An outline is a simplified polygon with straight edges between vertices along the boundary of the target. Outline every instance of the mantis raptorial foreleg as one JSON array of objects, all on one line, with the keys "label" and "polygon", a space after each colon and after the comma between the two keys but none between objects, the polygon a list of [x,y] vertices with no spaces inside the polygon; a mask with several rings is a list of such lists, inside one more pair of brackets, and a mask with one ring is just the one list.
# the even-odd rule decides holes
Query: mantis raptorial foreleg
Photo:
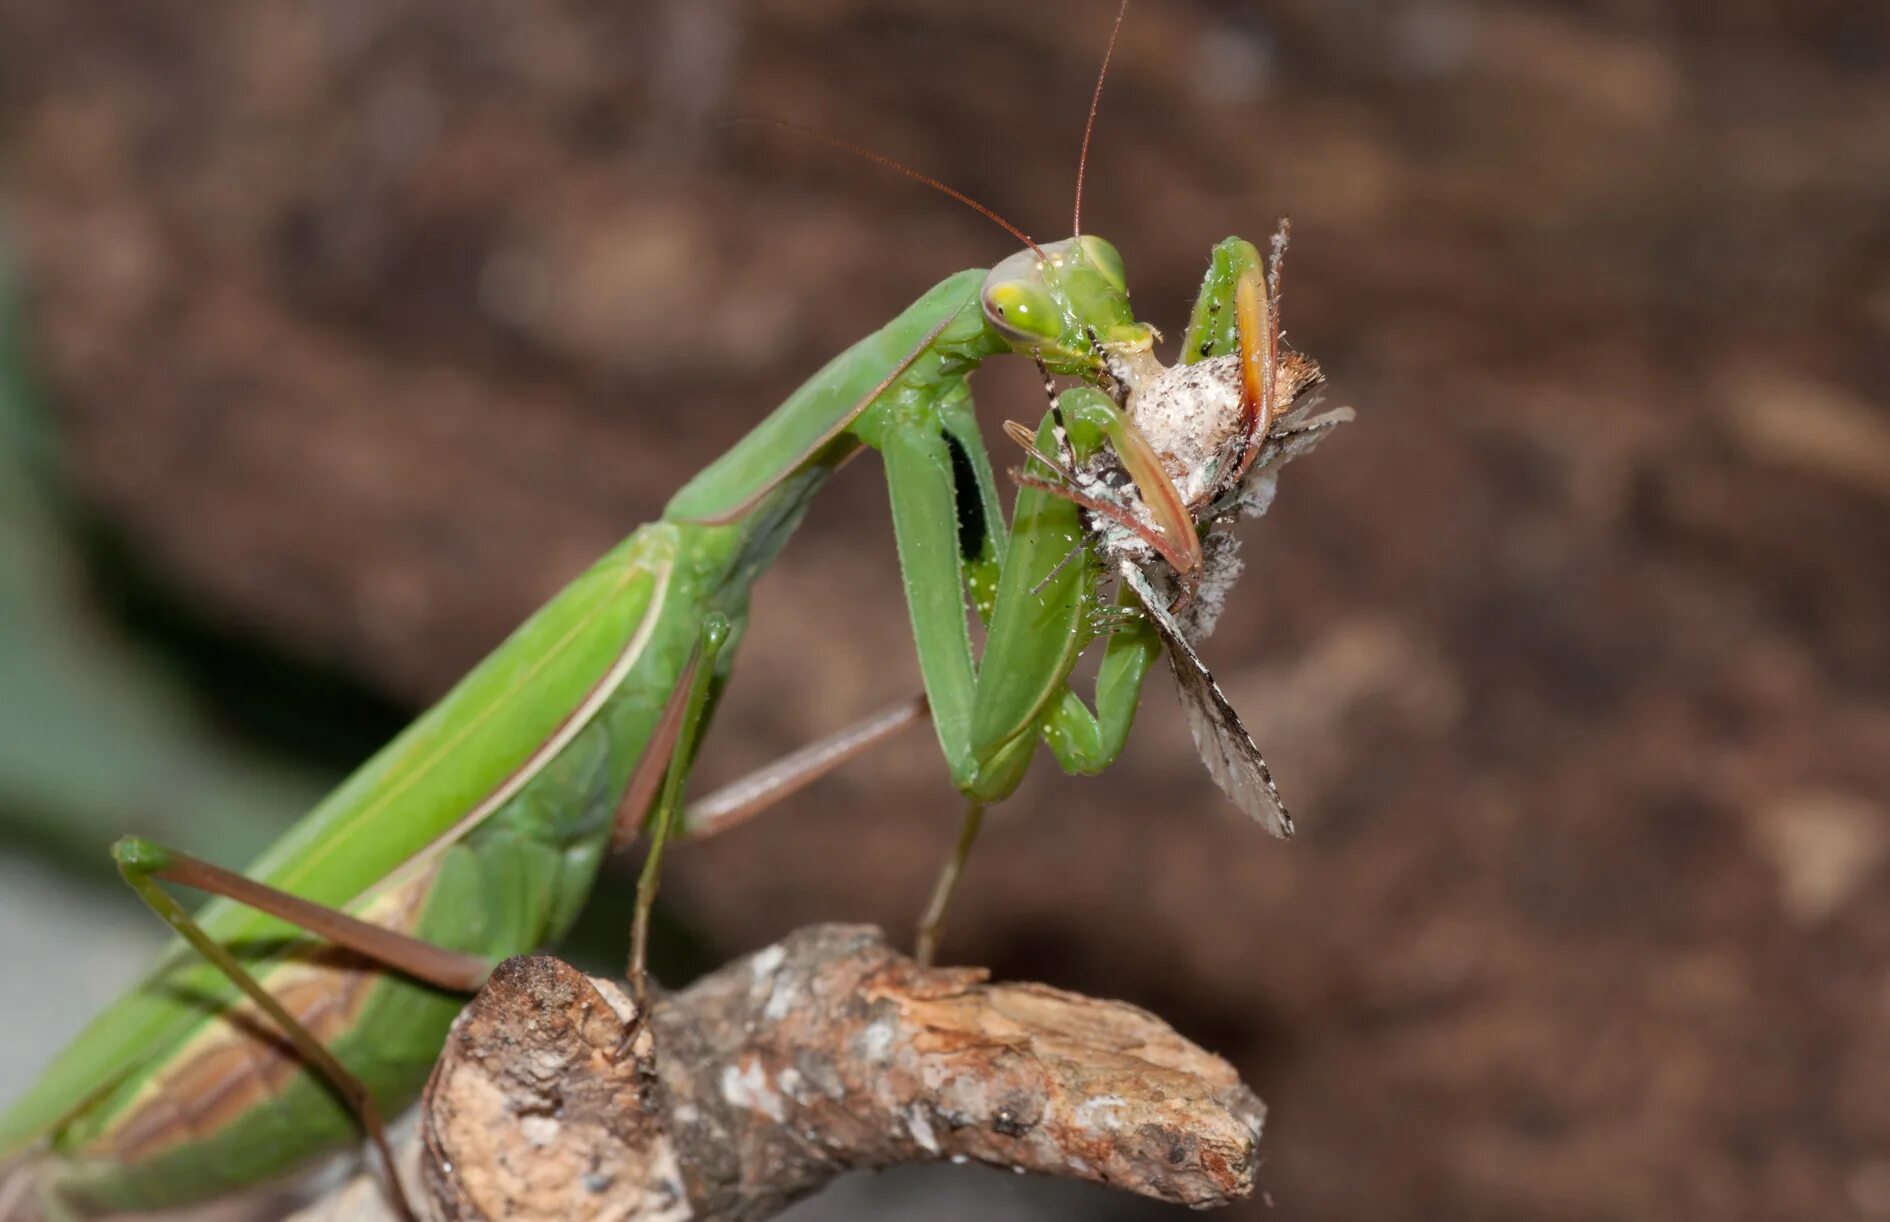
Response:
[{"label": "mantis raptorial foreleg", "polygon": [[1111,635],[1093,690],[1096,709],[1092,711],[1075,691],[1065,687],[1044,722],[1043,737],[1062,770],[1073,775],[1091,775],[1105,770],[1120,756],[1131,728],[1147,672],[1160,653],[1160,640],[1143,619],[1125,620]]},{"label": "mantis raptorial foreleg", "polygon": [[929,421],[921,420],[889,429],[880,444],[886,470],[895,533],[919,663],[934,722],[954,785],[962,791],[973,782],[977,769],[970,750],[970,724],[975,693],[975,673],[965,606],[967,567],[960,547],[966,536],[960,527],[954,452],[949,436]]},{"label": "mantis raptorial foreleg", "polygon": [[[1014,787],[1040,734],[1066,772],[1097,773],[1114,761],[1125,743],[1148,669],[1160,654],[1160,640],[1146,621],[1129,617],[1112,634],[1096,681],[1094,713],[1068,685],[1066,675],[1091,635],[1085,607],[1096,580],[1093,563],[1068,563],[1082,529],[1068,500],[1031,487],[1021,489],[999,566],[985,535],[972,535],[971,526],[990,530],[993,496],[988,461],[976,432],[967,432],[969,395],[962,395],[935,434],[923,420],[882,436],[901,557],[929,697],[951,709],[938,728],[956,786],[969,797],[958,834],[919,924],[916,955],[925,963],[936,953],[944,917],[982,824],[986,805]],[[1120,414],[1106,395],[1081,386],[1064,394],[1041,425],[1037,452],[1062,451],[1065,467],[1124,435]],[[984,657],[974,668],[965,602],[967,588],[974,608],[992,625]],[[1001,725],[1006,708],[1025,710],[1017,725]],[[1131,610],[1133,603],[1125,594],[1116,605]],[[955,549],[946,528],[957,525]]]},{"label": "mantis raptorial foreleg", "polygon": [[[1091,614],[1098,574],[1092,557],[1070,564],[1070,552],[1085,536],[1077,505],[1036,487],[1020,487],[994,589],[980,590],[978,554],[962,525],[982,516],[989,479],[980,446],[977,465],[962,457],[956,437],[922,421],[889,428],[876,441],[885,454],[899,550],[928,695],[954,784],[967,799],[967,814],[919,925],[918,954],[925,961],[936,951],[946,909],[983,821],[984,806],[1009,794],[1019,782],[1041,736],[1068,772],[1096,772],[1115,760],[1126,738],[1147,670],[1161,649],[1157,636],[1138,619],[1112,635],[1098,678],[1095,713],[1068,687],[1068,674],[1093,636]],[[1063,465],[1084,460],[1113,439],[1120,416],[1105,394],[1079,387],[1065,394],[1046,417],[1033,444],[1036,454],[1068,453]],[[989,625],[983,659],[972,661],[966,589]]]},{"label": "mantis raptorial foreleg", "polygon": [[[1094,689],[1094,712],[1067,683],[1051,702],[1042,720],[1041,733],[1062,770],[1084,776],[1102,771],[1115,761],[1126,743],[1149,668],[1160,655],[1161,643],[1153,628],[1136,614],[1133,597],[1122,591],[1113,605],[1119,617],[1111,630]],[[1092,388],[1077,387],[1060,394],[1033,445],[1033,451],[1053,434],[1061,452],[1060,465],[1070,469],[1090,457],[1104,440],[1113,446],[1129,431],[1111,398]],[[1062,560],[1032,588],[1032,595],[1041,595],[1065,570]],[[1043,488],[1023,487],[1018,496],[1021,514],[1027,497],[1066,499]],[[1049,506],[1036,506],[1031,512],[1047,512]],[[1001,647],[994,662],[1005,663]],[[1034,555],[1031,561],[1040,566],[1042,558]],[[987,651],[987,665],[993,663],[991,651]],[[1094,620],[1084,628],[1094,632]],[[1014,587],[1006,588],[1015,599]]]}]

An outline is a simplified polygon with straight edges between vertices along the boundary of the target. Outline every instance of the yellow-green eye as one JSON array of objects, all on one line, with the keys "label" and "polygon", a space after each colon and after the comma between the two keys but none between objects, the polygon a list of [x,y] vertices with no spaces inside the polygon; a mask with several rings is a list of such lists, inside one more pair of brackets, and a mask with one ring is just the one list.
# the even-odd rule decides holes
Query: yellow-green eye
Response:
[{"label": "yellow-green eye", "polygon": [[1059,335],[1063,326],[1054,299],[1048,291],[1040,285],[1024,280],[1008,280],[987,286],[982,303],[988,320],[1000,330],[1026,340],[1055,340]]},{"label": "yellow-green eye", "polygon": [[1127,293],[1125,270],[1120,254],[1110,242],[1087,233],[1079,238],[1086,259],[1119,292]]}]

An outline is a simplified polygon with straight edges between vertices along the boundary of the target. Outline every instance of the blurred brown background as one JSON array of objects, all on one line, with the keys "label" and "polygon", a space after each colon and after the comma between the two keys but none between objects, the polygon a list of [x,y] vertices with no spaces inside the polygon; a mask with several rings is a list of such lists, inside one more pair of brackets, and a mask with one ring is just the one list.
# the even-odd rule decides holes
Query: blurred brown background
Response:
[{"label": "blurred brown background", "polygon": [[[951,957],[1145,1004],[1236,1060],[1272,1108],[1259,1217],[1459,1219],[1890,1218],[1890,11],[1877,0],[1478,3],[1473,0],[1136,0],[1104,101],[1084,219],[1123,248],[1142,316],[1178,328],[1212,240],[1294,218],[1285,317],[1361,420],[1291,472],[1274,514],[1248,530],[1250,571],[1208,653],[1272,759],[1303,830],[1289,846],[1240,824],[1207,782],[1159,680],[1125,759],[1100,781],[1037,775],[988,831],[954,916]],[[718,119],[746,113],[810,123],[936,172],[1046,238],[1064,236],[1081,118],[1114,7],[1103,0],[696,0],[538,3],[394,0],[98,6],[0,0],[0,206],[25,299],[22,339],[40,388],[35,426],[68,601],[46,621],[120,639],[246,760],[258,720],[315,749],[286,768],[318,779],[426,701],[824,360],[950,271],[1003,257],[1009,239],[949,201],[815,143]],[[665,897],[709,961],[821,918],[909,923],[958,817],[930,739],[917,735],[737,833],[679,854]],[[917,684],[876,464],[838,480],[757,595],[756,622],[703,774],[726,779]],[[984,1217],[1144,1216],[1131,1202],[947,1176],[913,1193],[964,1192]],[[127,782],[115,826],[161,815],[214,854],[177,787]],[[987,421],[1040,410],[1027,366],[980,377]],[[45,708],[6,683],[7,716],[41,730]],[[74,758],[119,757],[83,738]]]}]

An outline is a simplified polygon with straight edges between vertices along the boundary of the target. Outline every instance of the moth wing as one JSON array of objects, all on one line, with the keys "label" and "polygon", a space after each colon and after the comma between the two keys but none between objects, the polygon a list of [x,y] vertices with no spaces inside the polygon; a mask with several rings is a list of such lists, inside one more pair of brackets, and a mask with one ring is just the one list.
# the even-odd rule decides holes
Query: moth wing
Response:
[{"label": "moth wing", "polygon": [[1198,751],[1210,775],[1236,806],[1279,839],[1291,838],[1295,829],[1265,760],[1246,727],[1145,576],[1133,563],[1122,565],[1123,576],[1139,598],[1163,639],[1176,683],[1176,689]]}]

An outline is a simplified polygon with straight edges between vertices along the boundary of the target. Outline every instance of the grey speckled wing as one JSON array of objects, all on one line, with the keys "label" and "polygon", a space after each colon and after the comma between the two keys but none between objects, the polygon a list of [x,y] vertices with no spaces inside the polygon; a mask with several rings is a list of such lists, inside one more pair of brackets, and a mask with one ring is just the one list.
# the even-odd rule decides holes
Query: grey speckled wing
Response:
[{"label": "grey speckled wing", "polygon": [[1243,723],[1145,575],[1134,564],[1126,562],[1121,565],[1122,577],[1136,594],[1163,639],[1191,734],[1207,770],[1223,791],[1243,811],[1277,837],[1287,840],[1295,830],[1266,762]]}]

